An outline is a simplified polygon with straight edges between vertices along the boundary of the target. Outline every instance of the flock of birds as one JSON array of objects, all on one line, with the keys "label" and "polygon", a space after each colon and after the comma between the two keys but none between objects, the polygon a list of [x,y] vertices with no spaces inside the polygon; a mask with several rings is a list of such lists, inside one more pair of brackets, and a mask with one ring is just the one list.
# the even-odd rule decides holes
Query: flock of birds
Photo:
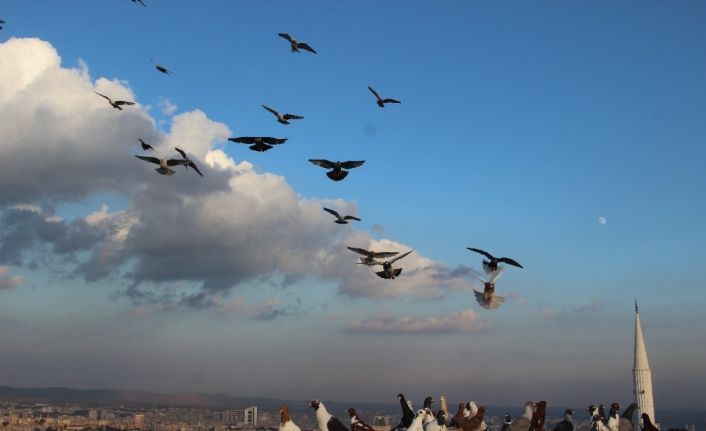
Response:
[{"label": "flock of birds", "polygon": [[[482,263],[484,270],[489,276],[488,280],[476,275],[483,284],[484,288],[482,292],[474,289],[475,298],[478,304],[485,309],[496,309],[504,302],[505,298],[495,294],[495,285],[503,270],[499,263],[503,263],[521,268],[523,266],[513,259],[505,257],[497,258],[484,250],[468,247],[469,250],[482,254],[485,258]],[[415,250],[410,250],[401,254],[397,251],[384,251],[368,250],[356,247],[346,247],[350,250],[362,256],[358,263],[370,267],[381,266],[383,270],[375,271],[376,275],[383,279],[393,280],[401,275],[403,268],[392,266]],[[139,139],[143,150],[153,152],[159,157],[136,155],[138,159],[158,165],[157,172],[162,175],[169,176],[174,174],[173,166],[183,166],[188,170],[189,166],[200,175],[203,175],[192,158],[188,157],[184,150],[175,147],[180,156],[166,158],[144,140]],[[333,181],[343,181],[348,175],[350,170],[364,165],[365,160],[332,161],[327,159],[308,159],[311,163],[327,170],[326,176]],[[228,138],[231,142],[248,145],[250,150],[258,152],[265,152],[287,141],[287,138],[267,136],[240,136]],[[277,34],[288,42],[292,53],[299,53],[303,50],[314,54],[318,52],[307,43],[299,41],[286,32]],[[263,103],[262,107],[273,115],[280,124],[290,125],[291,121],[305,119],[301,115],[281,112]],[[369,91],[374,95],[377,106],[384,108],[386,104],[401,104],[400,100],[392,98],[384,98],[373,88],[368,86]],[[322,208],[335,217],[334,223],[347,224],[350,220],[361,221],[356,215],[342,215],[330,208]],[[135,105],[133,101],[115,100],[103,94],[96,92],[99,96],[105,98],[113,109],[122,110],[124,106]],[[156,70],[166,75],[172,75],[171,70],[153,61]],[[131,0],[135,3],[146,5],[142,0]]]},{"label": "flock of birds", "polygon": [[[414,413],[411,403],[401,392],[398,397],[403,412],[400,421],[391,431],[475,431],[484,431],[489,428],[483,419],[487,408],[478,405],[473,401],[459,403],[457,414],[450,416],[445,397],[441,396],[440,407],[435,413],[432,407],[434,401],[432,397],[425,397],[423,408]],[[643,422],[642,431],[658,431],[647,414],[640,415],[637,404],[633,403],[620,415],[620,404],[613,403],[607,416],[603,405],[598,406],[592,405],[587,408],[591,422],[590,431],[640,431],[639,421]],[[513,421],[510,415],[506,414],[501,431],[545,431],[546,410],[548,405],[546,401],[525,402],[523,415]],[[349,431],[342,421],[329,413],[323,403],[319,399],[310,401],[310,407],[315,410],[318,431]],[[349,408],[350,431],[377,431],[373,427],[364,422],[354,408]],[[302,431],[293,421],[285,404],[280,409],[280,422],[279,431]],[[566,409],[562,420],[555,424],[552,431],[574,431],[575,427],[573,409]]]}]

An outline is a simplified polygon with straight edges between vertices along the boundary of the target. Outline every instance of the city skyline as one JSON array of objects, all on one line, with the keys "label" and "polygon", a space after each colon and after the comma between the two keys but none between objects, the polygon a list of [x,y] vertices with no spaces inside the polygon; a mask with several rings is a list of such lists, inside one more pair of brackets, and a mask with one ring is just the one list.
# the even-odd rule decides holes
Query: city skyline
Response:
[{"label": "city skyline", "polygon": [[[215,1],[196,9],[186,1],[146,1],[147,8],[125,1],[65,5],[58,2],[7,0],[0,13],[0,150],[0,385],[22,387],[52,386],[240,394],[273,398],[388,401],[401,391],[420,399],[430,393],[502,406],[539,398],[563,405],[632,400],[633,300],[638,299],[650,361],[656,408],[706,408],[704,346],[706,202],[703,198],[706,125],[706,59],[702,54],[706,5],[694,1],[670,6],[659,2],[587,5],[551,2],[494,4],[409,2],[285,5]],[[507,267],[495,288],[507,301],[497,310],[483,310],[474,298],[482,258],[465,247],[476,247],[519,260],[524,268]],[[133,156],[143,154],[138,138],[170,157],[177,146],[194,158],[204,178],[178,165],[168,178]],[[413,253],[396,263],[405,269],[396,280],[381,280],[347,246]],[[332,182],[308,158],[367,160],[342,182]],[[287,136],[288,141],[263,154],[226,140],[230,136]],[[312,45],[318,53],[292,53],[278,33],[287,32]],[[304,116],[286,127],[261,108],[262,104]],[[337,226],[323,206],[360,217],[363,221]],[[403,103],[379,109],[367,86]],[[137,102],[118,112],[94,92]],[[107,19],[131,28],[116,34]],[[155,71],[155,62],[170,68],[168,76]]]}]

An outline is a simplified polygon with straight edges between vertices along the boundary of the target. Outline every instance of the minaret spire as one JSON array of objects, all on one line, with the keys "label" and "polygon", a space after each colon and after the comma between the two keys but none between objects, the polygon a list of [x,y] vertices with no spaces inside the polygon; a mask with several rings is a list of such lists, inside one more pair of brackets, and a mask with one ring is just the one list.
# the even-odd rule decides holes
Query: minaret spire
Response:
[{"label": "minaret spire", "polygon": [[641,324],[637,301],[635,301],[635,335],[633,375],[634,379],[634,391],[637,403],[642,413],[648,414],[653,423],[657,423],[654,414],[654,406],[652,388],[651,370],[649,366]]}]

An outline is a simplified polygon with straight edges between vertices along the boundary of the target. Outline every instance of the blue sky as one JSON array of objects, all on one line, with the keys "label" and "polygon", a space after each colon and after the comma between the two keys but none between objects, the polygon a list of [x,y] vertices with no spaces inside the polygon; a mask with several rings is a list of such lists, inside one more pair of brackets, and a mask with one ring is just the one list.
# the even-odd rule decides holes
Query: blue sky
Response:
[{"label": "blue sky", "polygon": [[[17,121],[0,123],[0,145],[7,146],[0,168],[7,172],[17,159],[44,162],[41,150],[74,143],[82,150],[69,169],[36,169],[52,187],[30,186],[33,174],[2,177],[0,212],[26,220],[34,214],[70,233],[30,241],[17,233],[10,254],[9,223],[2,227],[0,310],[0,339],[11,348],[1,352],[0,384],[102,386],[172,391],[201,390],[268,396],[390,400],[402,389],[423,398],[428,392],[519,405],[526,399],[552,398],[576,403],[626,401],[631,394],[632,301],[639,300],[655,379],[656,405],[703,407],[703,358],[706,216],[705,184],[706,73],[704,3],[444,2],[275,3],[214,1],[197,5],[184,1],[146,0],[147,8],[125,1],[73,2],[7,0],[2,4],[0,42],[34,37],[49,43],[61,58],[61,70],[71,71],[94,107],[65,110],[41,99],[40,90],[16,92],[0,85],[0,100]],[[206,166],[206,155],[219,149],[238,166],[228,173],[209,166],[204,181],[189,172],[162,179],[136,159],[138,135],[168,147],[179,141]],[[341,273],[331,262],[354,265],[355,257],[343,245],[365,246],[367,240],[389,240],[416,251],[409,278],[376,281],[363,267]],[[506,270],[496,289],[510,298],[498,311],[478,308],[471,291],[481,258],[465,249],[469,245],[516,258],[526,268]],[[111,229],[129,219],[146,230],[129,230],[129,246],[111,254],[100,246],[108,238],[78,223],[105,204]],[[340,183],[331,182],[307,158],[366,159],[366,164]],[[309,210],[331,202],[357,212],[364,222],[341,229]],[[94,101],[93,88],[131,92],[141,106],[120,113]],[[288,137],[288,143],[262,154],[226,141],[225,136],[260,135]],[[399,334],[386,325],[416,318],[424,328],[449,315],[452,323],[433,333]],[[29,45],[0,58],[4,73],[27,74]],[[111,161],[103,180],[79,181],[90,160],[118,154],[127,158]],[[287,32],[312,45],[320,54],[292,54],[278,32]],[[288,126],[277,124],[261,103],[306,117]],[[378,109],[367,85],[403,103]],[[248,378],[249,372],[231,370],[232,365],[276,376],[279,386]],[[188,244],[208,235],[223,247],[190,252]],[[237,188],[247,186],[266,210],[252,212]],[[249,179],[223,195],[227,181],[245,172]],[[196,372],[211,376],[206,387],[194,387],[189,377]],[[601,382],[580,395],[566,389],[566,384],[586,385]],[[77,231],[101,240],[72,246]],[[151,58],[174,71],[171,77],[155,72]],[[42,123],[41,116],[48,109],[66,121]],[[49,359],[63,373],[37,373]],[[261,250],[263,234],[273,234],[273,249]],[[448,379],[430,376],[438,366],[450,371]],[[18,126],[24,119],[47,143]],[[60,190],[63,183],[81,185],[75,194]],[[177,108],[172,114],[159,109],[166,99]],[[74,104],[70,90],[55,104]],[[364,359],[352,360],[361,349],[373,351]],[[363,322],[369,330],[362,334],[350,329]],[[291,209],[302,210],[300,219],[286,217]],[[96,119],[74,127],[71,118]],[[26,200],[11,193],[26,187]],[[42,85],[60,88],[57,78]],[[98,266],[108,272],[91,278]],[[228,248],[230,238],[244,247]],[[330,386],[348,386],[348,394]],[[189,205],[207,195],[201,206]]]}]

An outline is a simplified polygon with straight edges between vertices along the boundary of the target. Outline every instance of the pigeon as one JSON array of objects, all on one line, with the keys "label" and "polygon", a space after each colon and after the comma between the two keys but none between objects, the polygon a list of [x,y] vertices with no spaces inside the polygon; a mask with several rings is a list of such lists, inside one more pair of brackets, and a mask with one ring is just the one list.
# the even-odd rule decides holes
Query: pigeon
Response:
[{"label": "pigeon", "polygon": [[108,97],[100,93],[96,92],[95,93],[102,97],[106,99],[113,108],[120,110],[122,110],[121,106],[124,105],[132,105],[136,104],[134,102],[124,101],[118,100],[114,101]]},{"label": "pigeon", "polygon": [[383,99],[379,96],[379,95],[372,87],[368,86],[368,88],[373,94],[376,98],[377,100],[376,102],[379,107],[384,108],[384,104],[387,103],[393,103],[398,104],[402,103],[398,100],[389,98]]},{"label": "pigeon", "polygon": [[302,431],[290,418],[288,408],[285,404],[280,407],[280,420],[279,431]]},{"label": "pigeon", "polygon": [[286,125],[290,124],[289,120],[295,120],[302,119],[305,117],[297,115],[288,113],[282,114],[275,110],[263,104],[262,107],[271,113],[276,116],[278,122]]},{"label": "pigeon", "polygon": [[348,224],[348,220],[353,220],[360,221],[362,220],[358,218],[350,215],[341,216],[337,211],[327,208],[322,208],[327,212],[335,216],[336,218],[335,223],[340,224]]},{"label": "pigeon", "polygon": [[[360,258],[360,264],[369,266],[373,266],[377,264],[382,264],[382,262],[375,259],[377,258],[385,258],[394,256],[398,254],[398,252],[378,252],[370,250],[366,250],[361,248],[347,247],[350,250],[364,256]],[[410,410],[412,417],[414,413]]]},{"label": "pigeon", "polygon": [[533,412],[530,429],[532,431],[545,431],[544,424],[545,425],[547,401],[538,401],[536,405],[535,411]]},{"label": "pigeon", "polygon": [[149,144],[148,144],[143,140],[139,138],[138,139],[140,142],[143,150],[146,151],[151,150],[155,152],[158,152]]},{"label": "pigeon", "polygon": [[[475,402],[475,401],[472,400],[467,403],[465,408],[464,411],[464,418],[469,419],[473,417],[478,413],[479,409],[479,408]],[[483,421],[481,424],[481,430],[484,431],[488,428],[487,424]]]},{"label": "pigeon", "polygon": [[498,269],[498,263],[506,263],[520,268],[524,268],[519,263],[514,260],[510,258],[505,257],[497,258],[491,255],[491,254],[480,249],[475,248],[467,247],[467,249],[481,254],[490,260],[483,260],[483,267],[486,273],[490,274]]},{"label": "pigeon", "polygon": [[[423,404],[423,409],[429,409],[431,412],[432,405],[434,401],[432,397],[431,396],[427,396],[424,401]],[[432,413],[433,415],[433,412]]]},{"label": "pigeon", "polygon": [[352,169],[361,166],[365,163],[365,160],[355,161],[348,161],[342,162],[338,161],[334,162],[324,159],[308,159],[311,163],[326,169],[332,169],[326,174],[332,181],[341,181],[348,175],[348,171],[343,169]]},{"label": "pigeon", "polygon": [[[505,413],[505,416],[503,424],[500,431],[508,431],[510,424],[511,426],[512,420],[512,419],[509,413]],[[574,430],[569,430],[572,431]]]},{"label": "pigeon", "polygon": [[607,428],[602,417],[600,412],[600,408],[592,404],[587,409],[591,418],[590,417],[591,424],[590,422],[589,430],[594,431],[607,431]]},{"label": "pigeon", "polygon": [[440,398],[440,410],[444,411],[445,415],[448,416],[448,409],[446,397],[442,395]]},{"label": "pigeon", "polygon": [[659,430],[652,422],[648,414],[643,412],[641,416],[643,424],[642,429],[644,431],[659,431]]},{"label": "pigeon", "polygon": [[607,422],[606,424],[609,431],[619,431],[619,427],[620,419],[619,411],[620,407],[618,403],[612,403],[609,413]]},{"label": "pigeon", "polygon": [[136,4],[138,3],[145,7],[146,7],[146,4],[142,1],[144,0],[132,0],[132,2]]},{"label": "pigeon", "polygon": [[[394,427],[391,431],[394,431],[398,429],[407,429],[410,427],[415,415],[410,405],[405,398],[403,393],[399,393],[398,397],[402,410],[402,416],[399,424]],[[350,247],[347,248],[356,251]]]},{"label": "pigeon", "polygon": [[316,411],[316,415],[318,427],[318,431],[349,431],[343,424],[340,420],[330,414],[326,409],[324,405],[319,399],[310,401],[310,406]]},{"label": "pigeon", "polygon": [[495,283],[502,273],[502,268],[498,268],[498,270],[493,273],[489,281],[487,281],[478,275],[474,275],[484,284],[484,290],[481,292],[474,289],[474,292],[476,300],[480,306],[486,309],[497,309],[504,301],[506,297],[495,295]]},{"label": "pigeon", "polygon": [[482,427],[484,423],[484,416],[486,409],[484,406],[479,406],[476,414],[472,417],[463,423],[462,428],[465,431],[481,431]]},{"label": "pigeon", "polygon": [[571,409],[567,409],[564,414],[564,419],[557,424],[552,431],[574,431],[573,416],[575,412]]},{"label": "pigeon", "polygon": [[457,413],[452,418],[449,427],[456,428],[460,428],[467,419],[465,415],[466,406],[465,403],[459,403]]},{"label": "pigeon", "polygon": [[182,165],[188,167],[192,167],[199,175],[203,177],[202,173],[198,169],[192,160],[185,157],[185,153],[181,150],[177,149],[183,157],[180,159],[167,159],[161,156],[159,158],[153,157],[135,155],[138,159],[159,165],[155,170],[162,175],[169,176],[173,175],[176,172],[168,167],[175,166]]},{"label": "pigeon", "polygon": [[407,429],[407,431],[424,431],[423,428],[423,422],[425,415],[426,417],[426,412],[422,409],[421,409],[417,411],[411,424]]},{"label": "pigeon", "polygon": [[286,33],[278,33],[278,37],[279,36],[285,39],[290,42],[291,51],[293,52],[300,53],[299,49],[303,49],[312,53],[317,54],[317,52],[310,46],[306,43],[302,42],[299,42],[290,35]]},{"label": "pigeon", "polygon": [[436,416],[429,406],[428,408],[424,408],[425,416],[423,422],[423,431],[441,431],[443,426],[445,429],[445,420],[438,419],[442,416],[446,417],[445,416],[444,412],[440,409]]},{"label": "pigeon", "polygon": [[350,408],[347,410],[350,418],[351,427],[351,431],[376,431],[369,425],[361,420],[354,408]]},{"label": "pigeon", "polygon": [[187,169],[190,167],[196,171],[199,175],[203,177],[203,175],[197,167],[196,165],[191,159],[187,158],[186,153],[182,150],[176,147],[175,146],[175,150],[181,154],[182,158],[186,161],[188,161],[188,163],[184,164],[185,168]]},{"label": "pigeon", "polygon": [[375,263],[383,266],[383,270],[375,273],[381,278],[386,279],[394,279],[400,275],[402,271],[402,268],[392,268],[392,264],[397,261],[405,257],[415,250],[411,250],[406,253],[397,256],[389,260],[385,261],[381,263]]},{"label": "pigeon", "polygon": [[627,408],[621,416],[619,424],[619,431],[633,431],[633,420],[638,419],[639,421],[639,414],[640,410],[637,403],[631,403]]},{"label": "pigeon", "polygon": [[287,138],[259,137],[238,137],[234,138],[228,138],[228,140],[233,142],[245,144],[250,144],[250,149],[254,151],[260,152],[264,152],[270,149],[275,145],[282,144],[286,142]]},{"label": "pigeon", "polygon": [[508,431],[528,431],[531,425],[531,421],[533,413],[535,406],[534,402],[529,401],[525,403],[525,407],[523,415],[519,418],[512,422],[508,428]]},{"label": "pigeon", "polygon": [[155,68],[160,72],[167,75],[171,75],[172,73],[170,70],[163,66],[159,64],[154,62],[154,60],[150,60],[155,64]]}]

